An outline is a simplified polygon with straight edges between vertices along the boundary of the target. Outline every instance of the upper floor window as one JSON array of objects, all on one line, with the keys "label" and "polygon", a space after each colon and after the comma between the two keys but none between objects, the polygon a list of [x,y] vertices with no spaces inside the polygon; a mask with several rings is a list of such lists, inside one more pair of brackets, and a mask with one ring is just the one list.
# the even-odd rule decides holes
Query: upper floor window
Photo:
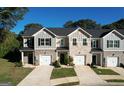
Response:
[{"label": "upper floor window", "polygon": [[77,39],[75,38],[73,38],[73,45],[77,45]]},{"label": "upper floor window", "polygon": [[120,41],[118,40],[107,40],[107,48],[114,48],[112,47],[116,48],[119,48],[120,46]]},{"label": "upper floor window", "polygon": [[97,48],[98,46],[98,40],[92,40],[91,44],[92,48]]},{"label": "upper floor window", "polygon": [[47,46],[51,46],[51,38],[45,38],[47,39],[42,38],[38,38],[38,46],[42,46],[46,45]]},{"label": "upper floor window", "polygon": [[45,41],[42,37],[41,39],[41,45],[43,46],[45,42]]},{"label": "upper floor window", "polygon": [[107,40],[107,48],[113,48],[113,40]]},{"label": "upper floor window", "polygon": [[107,40],[107,48],[114,48],[112,47],[116,48],[119,48],[120,46],[120,41],[118,40]]},{"label": "upper floor window", "polygon": [[83,45],[85,45],[86,47],[87,43],[87,39],[85,39],[87,38],[83,39]]},{"label": "upper floor window", "polygon": [[61,39],[61,46],[64,46],[64,39]]},{"label": "upper floor window", "polygon": [[119,48],[120,46],[120,41],[119,40],[115,40],[114,42],[114,46],[115,48]]},{"label": "upper floor window", "polygon": [[46,44],[47,46],[51,46],[51,38],[47,38],[46,40]]}]

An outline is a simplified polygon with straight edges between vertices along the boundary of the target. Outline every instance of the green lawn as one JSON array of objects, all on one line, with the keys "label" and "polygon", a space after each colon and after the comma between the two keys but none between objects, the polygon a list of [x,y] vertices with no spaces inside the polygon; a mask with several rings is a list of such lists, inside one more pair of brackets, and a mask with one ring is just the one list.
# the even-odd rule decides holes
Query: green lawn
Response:
[{"label": "green lawn", "polygon": [[104,69],[96,68],[92,68],[97,74],[102,75],[119,75],[119,74],[110,69]]},{"label": "green lawn", "polygon": [[76,76],[76,71],[75,73],[74,68],[59,68],[61,69],[54,68],[51,75],[51,79],[59,78],[66,77]]},{"label": "green lawn", "polygon": [[16,67],[15,68],[15,64],[11,62],[6,61],[8,60],[2,59],[0,57],[0,83],[6,83],[10,82],[12,85],[16,85],[25,77],[33,70],[30,68]]},{"label": "green lawn", "polygon": [[119,82],[122,83],[120,82],[124,83],[124,80],[120,79],[111,79],[109,80],[105,80],[108,82]]}]

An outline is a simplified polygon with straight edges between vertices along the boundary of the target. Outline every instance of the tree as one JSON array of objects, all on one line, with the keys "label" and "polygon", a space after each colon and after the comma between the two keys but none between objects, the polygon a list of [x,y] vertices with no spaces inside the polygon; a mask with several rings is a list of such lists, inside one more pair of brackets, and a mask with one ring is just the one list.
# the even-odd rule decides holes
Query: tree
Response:
[{"label": "tree", "polygon": [[25,14],[28,10],[28,8],[18,7],[1,7],[0,10],[0,29],[5,30],[9,30],[15,27],[17,22],[18,22],[18,21],[23,19]]},{"label": "tree", "polygon": [[7,38],[5,38],[4,42],[0,43],[0,57],[3,57],[7,54],[12,50],[19,47],[19,45],[20,45],[18,40],[16,39],[17,35],[16,34],[9,31],[7,31],[6,34],[5,34]]},{"label": "tree", "polygon": [[87,29],[96,29],[101,28],[101,25],[96,23],[96,21],[89,19],[82,19],[74,22],[70,21],[69,21],[64,24],[64,27],[68,28],[69,27],[79,27],[77,26]]},{"label": "tree", "polygon": [[1,7],[0,10],[0,42],[2,42],[6,39],[6,35],[4,35],[8,32],[6,31],[9,31],[16,26],[16,23],[20,20],[22,20],[25,14],[28,10],[28,8],[18,7]]},{"label": "tree", "polygon": [[28,8],[18,7],[19,8],[15,7],[0,7],[0,57],[6,57],[9,53],[9,58],[13,57],[12,56],[17,59],[17,57],[12,54],[15,54],[16,55],[14,51],[17,49],[17,51],[20,45],[19,41],[17,39],[17,35],[14,33],[9,31],[11,30],[11,29],[15,27],[18,21],[23,19],[25,14],[28,10]]},{"label": "tree", "polygon": [[26,31],[30,31],[32,29],[41,29],[43,26],[41,24],[35,23],[31,23],[26,25],[25,24],[24,31],[28,30]]},{"label": "tree", "polygon": [[124,19],[121,19],[117,21],[110,24],[109,24],[102,26],[102,28],[107,29],[124,29]]},{"label": "tree", "polygon": [[66,28],[70,28],[74,27],[74,25],[73,21],[67,21],[63,26]]}]

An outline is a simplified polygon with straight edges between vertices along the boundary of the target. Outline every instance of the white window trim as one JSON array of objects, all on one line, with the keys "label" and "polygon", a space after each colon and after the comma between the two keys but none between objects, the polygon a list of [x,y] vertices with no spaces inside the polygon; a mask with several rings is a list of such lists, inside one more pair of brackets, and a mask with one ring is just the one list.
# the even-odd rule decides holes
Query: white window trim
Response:
[{"label": "white window trim", "polygon": [[[40,45],[37,46],[51,46],[51,42],[49,45],[45,44],[49,42],[47,42],[46,43],[46,39],[47,39],[51,40],[50,43],[52,40],[50,39],[52,38],[44,38],[40,38]],[[41,45],[42,41],[41,43],[41,39],[45,40],[44,41],[44,43],[43,41],[44,45]],[[39,38],[38,37],[38,39],[39,39]],[[39,42],[38,43],[39,45]]]},{"label": "white window trim", "polygon": [[[121,40],[106,40],[110,43],[109,44],[107,43],[106,47],[108,48],[120,48],[120,41]],[[116,46],[119,46],[119,47],[115,47],[115,41],[119,41],[119,45]],[[111,46],[110,41],[114,42],[112,43],[112,47],[110,46],[110,44]],[[117,44],[117,43],[116,42],[116,44]],[[108,47],[107,46],[108,44]]]},{"label": "white window trim", "polygon": [[[87,46],[88,45],[87,38],[83,38],[82,42],[83,40],[82,45],[85,46]],[[84,39],[87,41],[85,43],[87,44],[85,45],[84,44]]]},{"label": "white window trim", "polygon": [[[75,46],[77,45],[77,38],[73,38],[72,41],[72,45]],[[76,45],[74,45],[74,39],[76,39]]]},{"label": "white window trim", "polygon": [[63,47],[65,44],[65,39],[61,39],[61,46]]}]

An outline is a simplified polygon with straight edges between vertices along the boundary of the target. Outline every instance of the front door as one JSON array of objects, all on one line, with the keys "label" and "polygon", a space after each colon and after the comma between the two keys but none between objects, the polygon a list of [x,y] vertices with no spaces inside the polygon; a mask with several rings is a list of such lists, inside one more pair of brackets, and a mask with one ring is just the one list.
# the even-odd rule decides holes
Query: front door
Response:
[{"label": "front door", "polygon": [[60,56],[60,64],[65,64],[64,61],[64,53],[61,53]]},{"label": "front door", "polygon": [[92,58],[93,65],[96,65],[96,55],[93,55]]},{"label": "front door", "polygon": [[28,54],[28,62],[29,64],[33,64],[33,54]]}]

